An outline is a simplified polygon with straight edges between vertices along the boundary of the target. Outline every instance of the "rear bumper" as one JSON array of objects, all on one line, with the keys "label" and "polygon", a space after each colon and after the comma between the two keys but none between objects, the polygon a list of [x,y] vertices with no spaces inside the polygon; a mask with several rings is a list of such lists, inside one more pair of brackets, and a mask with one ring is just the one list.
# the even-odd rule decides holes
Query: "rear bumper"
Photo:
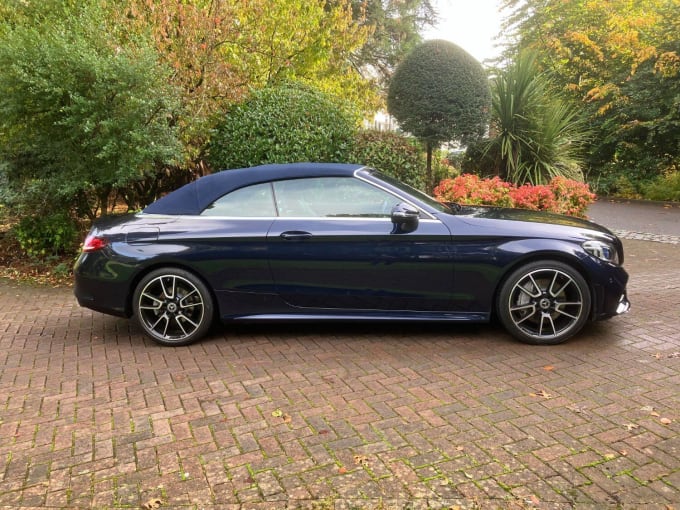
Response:
[{"label": "rear bumper", "polygon": [[125,280],[115,280],[113,275],[101,269],[107,267],[107,260],[98,254],[81,254],[74,268],[74,294],[80,306],[111,315],[123,317],[130,317],[129,296],[129,283]]},{"label": "rear bumper", "polygon": [[74,287],[74,294],[80,306],[110,315],[122,317],[131,317],[126,303],[126,297],[121,298],[118,292],[114,290],[109,282],[105,285],[101,282],[90,280],[76,276]]}]

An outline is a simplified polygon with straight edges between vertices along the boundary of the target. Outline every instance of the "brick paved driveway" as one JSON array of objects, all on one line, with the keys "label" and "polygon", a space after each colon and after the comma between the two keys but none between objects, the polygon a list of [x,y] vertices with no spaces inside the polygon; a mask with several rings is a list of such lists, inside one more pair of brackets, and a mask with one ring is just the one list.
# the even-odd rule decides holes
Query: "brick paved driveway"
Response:
[{"label": "brick paved driveway", "polygon": [[680,507],[680,245],[626,240],[632,309],[628,315],[588,327],[581,336],[564,345],[544,348],[518,344],[494,326],[246,326],[220,330],[198,345],[165,349],[147,341],[131,323],[78,308],[69,289],[34,288],[0,280],[0,507],[119,508],[161,504],[161,508],[521,508]]}]

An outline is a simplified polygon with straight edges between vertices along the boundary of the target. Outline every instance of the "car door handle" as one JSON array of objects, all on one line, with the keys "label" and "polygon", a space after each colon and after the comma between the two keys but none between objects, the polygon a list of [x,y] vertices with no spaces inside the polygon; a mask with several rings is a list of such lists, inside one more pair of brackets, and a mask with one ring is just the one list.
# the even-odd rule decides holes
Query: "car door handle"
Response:
[{"label": "car door handle", "polygon": [[309,239],[313,236],[311,233],[303,231],[287,231],[280,234],[280,236],[285,240],[304,240]]}]

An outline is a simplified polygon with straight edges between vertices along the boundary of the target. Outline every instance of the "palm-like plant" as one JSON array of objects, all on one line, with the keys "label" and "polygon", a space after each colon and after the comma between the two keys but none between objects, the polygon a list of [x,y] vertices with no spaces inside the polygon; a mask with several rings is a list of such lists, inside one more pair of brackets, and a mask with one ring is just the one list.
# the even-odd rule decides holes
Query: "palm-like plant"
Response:
[{"label": "palm-like plant", "polygon": [[492,107],[491,138],[485,148],[485,155],[493,161],[494,173],[515,184],[531,183],[538,184],[547,182],[557,175],[582,180],[580,151],[587,134],[584,123],[579,116],[579,112],[557,95],[547,76],[539,71],[533,54],[526,52],[519,55],[514,63],[492,80]]}]

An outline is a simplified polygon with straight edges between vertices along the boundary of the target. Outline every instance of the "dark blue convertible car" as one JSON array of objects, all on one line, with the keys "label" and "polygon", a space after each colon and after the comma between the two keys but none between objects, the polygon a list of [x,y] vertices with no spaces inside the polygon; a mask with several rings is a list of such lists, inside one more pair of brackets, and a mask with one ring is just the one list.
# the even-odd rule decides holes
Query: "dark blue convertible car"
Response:
[{"label": "dark blue convertible car", "polygon": [[89,233],[75,268],[75,293],[81,305],[101,312],[135,319],[152,339],[164,345],[185,345],[205,335],[214,319],[248,321],[340,320],[345,321],[452,321],[487,322],[495,316],[516,339],[535,344],[557,344],[577,333],[588,320],[606,319],[628,310],[622,243],[604,227],[580,219],[521,210],[445,205],[370,168],[358,165],[302,163],[223,171],[198,179],[151,204],[140,213],[99,220]]}]

